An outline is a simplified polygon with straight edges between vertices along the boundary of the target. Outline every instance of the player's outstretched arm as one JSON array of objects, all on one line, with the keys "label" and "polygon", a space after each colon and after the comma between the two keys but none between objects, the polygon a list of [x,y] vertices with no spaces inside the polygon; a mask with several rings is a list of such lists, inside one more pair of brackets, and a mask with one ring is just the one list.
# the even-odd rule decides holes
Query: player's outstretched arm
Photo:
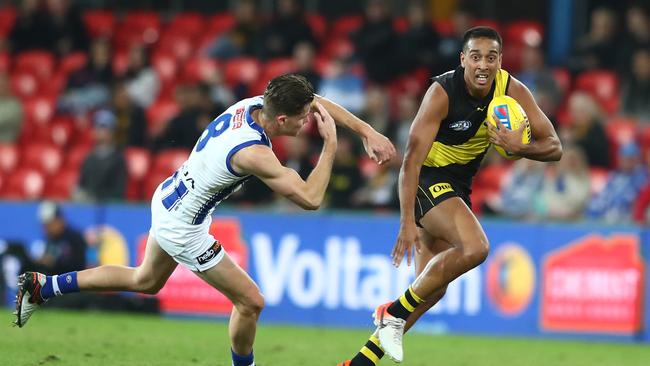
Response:
[{"label": "player's outstretched arm", "polygon": [[361,137],[366,151],[370,158],[380,164],[384,164],[394,158],[396,154],[395,148],[388,138],[376,131],[367,123],[357,117],[338,104],[322,96],[316,95],[315,102],[322,104],[336,122],[350,129]]},{"label": "player's outstretched arm", "polygon": [[397,241],[391,255],[395,266],[399,266],[405,253],[410,266],[413,244],[418,248],[418,238],[414,212],[415,198],[417,194],[420,170],[437,134],[442,119],[447,115],[449,100],[445,91],[438,83],[434,83],[428,90],[425,95],[410,130],[403,162],[399,176],[400,224],[400,229]]},{"label": "player's outstretched arm", "polygon": [[548,118],[536,103],[532,94],[526,86],[515,78],[511,77],[508,89],[507,94],[515,99],[522,106],[528,117],[533,138],[530,144],[521,144],[521,139],[515,143],[512,151],[509,146],[507,150],[517,155],[534,160],[543,161],[559,161],[562,155],[562,148],[561,143],[553,126]]},{"label": "player's outstretched arm", "polygon": [[234,169],[245,174],[251,174],[257,176],[274,191],[286,197],[302,208],[308,210],[317,210],[322,203],[327,186],[329,182],[334,158],[337,146],[335,122],[321,106],[316,106],[320,109],[320,113],[313,113],[324,141],[323,147],[319,161],[305,182],[293,169],[283,166],[269,147],[262,145],[253,145],[243,149],[233,155],[231,162]]}]

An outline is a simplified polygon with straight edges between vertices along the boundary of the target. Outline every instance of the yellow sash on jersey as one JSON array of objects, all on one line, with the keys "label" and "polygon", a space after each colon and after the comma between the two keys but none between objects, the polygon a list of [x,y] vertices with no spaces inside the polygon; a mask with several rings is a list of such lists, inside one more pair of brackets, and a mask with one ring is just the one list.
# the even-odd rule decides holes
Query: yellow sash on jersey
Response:
[{"label": "yellow sash on jersey", "polygon": [[[472,161],[489,147],[489,142],[487,136],[487,129],[486,125],[482,123],[475,135],[463,144],[455,145],[447,145],[435,140],[423,165],[430,167],[441,167],[453,164],[464,165]],[[502,69],[498,69],[495,79],[496,84],[493,97],[505,95],[509,77],[509,73]]]}]

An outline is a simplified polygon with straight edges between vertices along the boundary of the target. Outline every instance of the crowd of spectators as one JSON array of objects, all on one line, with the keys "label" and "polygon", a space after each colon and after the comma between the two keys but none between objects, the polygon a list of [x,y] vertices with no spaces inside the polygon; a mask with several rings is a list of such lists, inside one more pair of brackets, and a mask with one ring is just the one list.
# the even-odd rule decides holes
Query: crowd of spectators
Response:
[{"label": "crowd of spectators", "polygon": [[[504,37],[504,68],[527,85],[558,131],[566,150],[558,164],[540,164],[524,160],[512,163],[490,153],[475,183],[475,211],[521,218],[567,219],[600,218],[614,222],[636,220],[645,223],[650,202],[647,155],[650,144],[650,23],[646,6],[630,5],[622,15],[601,6],[593,11],[585,34],[575,39],[573,52],[564,65],[549,65],[545,59],[544,26],[536,21],[502,24],[459,10],[449,19],[435,19],[424,1],[410,1],[401,9],[392,8],[386,0],[368,0],[364,13],[331,19],[305,12],[296,0],[277,0],[271,14],[261,13],[254,0],[235,1],[231,12],[211,15],[183,13],[168,16],[142,11],[121,15],[99,10],[81,12],[72,0],[23,0],[17,9],[0,9],[1,19],[12,19],[12,25],[0,33],[0,155],[0,197],[34,199],[45,197],[96,202],[125,200],[146,201],[157,184],[186,157],[207,124],[235,100],[261,93],[269,78],[288,71],[303,74],[321,94],[343,105],[389,137],[403,153],[411,121],[430,77],[457,67],[462,35],[467,28],[481,24],[497,26]],[[328,194],[328,206],[333,209],[397,209],[396,184],[401,159],[380,168],[364,156],[359,140],[342,130]],[[278,138],[272,143],[280,159],[304,176],[311,170],[319,148],[318,133],[309,125],[297,139]],[[58,165],[47,161],[38,166],[43,188],[14,192],[16,175],[8,173],[25,168],[26,145],[46,145],[62,154]],[[242,204],[253,202],[280,206],[261,183],[253,181],[233,200]],[[38,56],[40,61],[35,67],[25,60]],[[4,152],[15,150],[13,164]],[[491,172],[500,172],[488,182]],[[33,177],[33,169],[23,175]],[[531,31],[539,37],[526,37]]]}]

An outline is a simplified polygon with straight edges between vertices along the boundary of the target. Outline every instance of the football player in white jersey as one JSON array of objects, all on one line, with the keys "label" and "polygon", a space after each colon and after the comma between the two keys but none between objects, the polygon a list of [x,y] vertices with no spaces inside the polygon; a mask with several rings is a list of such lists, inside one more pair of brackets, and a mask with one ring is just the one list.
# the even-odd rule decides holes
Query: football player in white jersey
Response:
[{"label": "football player in white jersey", "polygon": [[[229,325],[233,366],[254,366],[253,349],[257,320],[264,305],[264,300],[257,285],[229,256],[209,232],[212,209],[240,186],[248,178],[255,175],[272,189],[307,210],[315,210],[321,205],[329,180],[337,143],[334,120],[359,134],[370,157],[381,164],[391,159],[396,152],[388,139],[335,103],[314,94],[313,86],[303,77],[296,75],[283,75],[270,80],[263,96],[242,100],[229,108],[208,126],[196,144],[187,161],[170,177],[160,184],[153,196],[151,204],[152,224],[143,261],[138,267],[107,265],[81,271],[49,276],[35,272],[23,273],[19,279],[15,324],[22,328],[38,307],[50,298],[68,293],[83,291],[126,291],[155,294],[160,290],[179,263],[187,267],[203,280],[228,297],[234,305]],[[281,165],[271,148],[270,138],[281,135],[296,136],[311,115],[316,122],[323,144],[320,159],[305,182],[294,170]]]}]

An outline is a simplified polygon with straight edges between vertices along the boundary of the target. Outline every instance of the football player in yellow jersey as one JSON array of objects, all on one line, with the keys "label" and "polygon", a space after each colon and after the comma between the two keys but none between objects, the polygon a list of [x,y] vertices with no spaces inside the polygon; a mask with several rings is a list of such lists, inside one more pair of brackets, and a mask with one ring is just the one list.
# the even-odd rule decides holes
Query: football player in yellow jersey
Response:
[{"label": "football player in yellow jersey", "polygon": [[[399,234],[391,255],[395,266],[399,266],[405,256],[409,266],[414,256],[416,278],[403,295],[393,302],[379,306],[374,312],[376,331],[353,359],[342,364],[353,366],[375,366],[385,353],[399,363],[403,360],[402,337],[418,318],[444,296],[447,285],[461,275],[482,263],[488,255],[489,242],[479,222],[470,209],[471,180],[490,144],[494,144],[515,155],[539,161],[558,161],[562,154],[561,144],[551,122],[538,106],[528,88],[501,68],[502,54],[502,39],[496,30],[486,27],[475,27],[467,31],[464,35],[459,67],[435,78],[426,93],[411,127],[405,154],[399,177],[400,219]],[[485,122],[488,104],[494,96],[507,94],[518,101],[527,114],[532,131],[533,141],[525,146],[522,142],[523,127],[513,131],[506,128],[496,128]]]}]

